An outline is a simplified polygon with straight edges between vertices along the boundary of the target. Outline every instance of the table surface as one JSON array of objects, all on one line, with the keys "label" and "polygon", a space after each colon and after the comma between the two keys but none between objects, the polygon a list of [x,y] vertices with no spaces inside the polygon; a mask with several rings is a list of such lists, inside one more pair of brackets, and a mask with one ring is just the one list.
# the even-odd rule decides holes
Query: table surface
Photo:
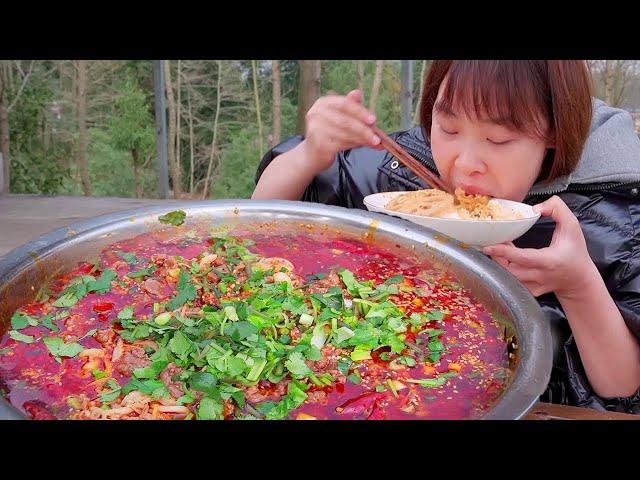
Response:
[{"label": "table surface", "polygon": [[[47,232],[87,218],[117,211],[138,208],[146,206],[162,204],[169,206],[174,202],[170,200],[119,198],[77,197],[63,196],[50,197],[26,195],[0,195],[0,257],[22,244],[34,239]],[[591,409],[538,402],[524,419],[531,420],[640,420],[640,415],[633,415],[611,412],[601,412]]]}]

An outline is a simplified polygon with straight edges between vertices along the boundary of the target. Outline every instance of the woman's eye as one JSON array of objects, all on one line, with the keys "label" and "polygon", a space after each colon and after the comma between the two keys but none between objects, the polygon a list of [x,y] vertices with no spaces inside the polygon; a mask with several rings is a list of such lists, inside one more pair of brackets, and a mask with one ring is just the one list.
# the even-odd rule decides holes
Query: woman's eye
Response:
[{"label": "woman's eye", "polygon": [[454,135],[459,133],[453,130],[448,130],[441,126],[440,127],[441,131],[446,134],[449,135]]},{"label": "woman's eye", "polygon": [[505,145],[511,142],[512,141],[511,139],[505,140],[493,140],[489,138],[486,139],[491,143],[495,145]]}]

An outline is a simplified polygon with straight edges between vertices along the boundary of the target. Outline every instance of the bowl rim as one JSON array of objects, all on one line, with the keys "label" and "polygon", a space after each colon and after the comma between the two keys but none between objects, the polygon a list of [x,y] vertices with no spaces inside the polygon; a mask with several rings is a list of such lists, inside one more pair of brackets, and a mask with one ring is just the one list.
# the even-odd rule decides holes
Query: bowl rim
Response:
[{"label": "bowl rim", "polygon": [[[378,212],[393,216],[401,215],[409,220],[418,219],[426,219],[456,223],[477,225],[514,224],[524,224],[537,221],[541,215],[538,211],[535,215],[517,219],[492,220],[484,219],[464,219],[437,217],[399,212],[371,204],[370,197],[382,196],[389,193],[393,194],[408,193],[405,191],[390,191],[388,192],[380,192],[368,195],[364,197],[363,202],[368,209],[371,205]],[[508,202],[526,206],[532,208],[531,206],[520,202],[502,199],[496,199],[494,200]]]}]

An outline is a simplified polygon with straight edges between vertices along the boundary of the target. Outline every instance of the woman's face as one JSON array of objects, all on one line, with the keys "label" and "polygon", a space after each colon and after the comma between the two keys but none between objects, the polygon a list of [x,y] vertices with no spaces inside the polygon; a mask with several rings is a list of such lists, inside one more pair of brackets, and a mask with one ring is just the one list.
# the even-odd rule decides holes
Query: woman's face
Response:
[{"label": "woman's face", "polygon": [[[551,147],[545,139],[530,136],[523,132],[512,130],[489,120],[468,117],[463,111],[443,112],[434,107],[432,114],[431,139],[431,147],[435,162],[440,174],[450,186],[463,188],[468,194],[482,194],[522,202],[539,175],[547,149]],[[441,98],[445,81],[440,88],[436,105]],[[548,128],[545,122],[543,132]]]}]

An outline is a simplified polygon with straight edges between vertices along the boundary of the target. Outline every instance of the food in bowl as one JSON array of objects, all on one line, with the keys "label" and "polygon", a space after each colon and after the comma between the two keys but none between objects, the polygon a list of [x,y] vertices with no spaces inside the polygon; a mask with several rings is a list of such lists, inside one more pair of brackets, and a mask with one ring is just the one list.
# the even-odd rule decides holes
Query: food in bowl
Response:
[{"label": "food in bowl", "polygon": [[394,197],[386,206],[388,210],[410,214],[432,217],[461,219],[484,220],[512,220],[524,218],[521,213],[494,201],[489,196],[476,194],[466,194],[463,189],[457,188],[453,194],[439,190],[433,189],[410,191]]},{"label": "food in bowl", "polygon": [[501,396],[510,378],[509,349],[502,324],[449,273],[436,269],[407,249],[394,249],[371,244],[346,234],[238,228],[232,230],[181,225],[119,241],[104,249],[95,263],[84,262],[45,285],[35,301],[19,308],[12,316],[10,330],[0,340],[0,387],[10,402],[33,418],[104,419],[383,419],[478,418]]}]

